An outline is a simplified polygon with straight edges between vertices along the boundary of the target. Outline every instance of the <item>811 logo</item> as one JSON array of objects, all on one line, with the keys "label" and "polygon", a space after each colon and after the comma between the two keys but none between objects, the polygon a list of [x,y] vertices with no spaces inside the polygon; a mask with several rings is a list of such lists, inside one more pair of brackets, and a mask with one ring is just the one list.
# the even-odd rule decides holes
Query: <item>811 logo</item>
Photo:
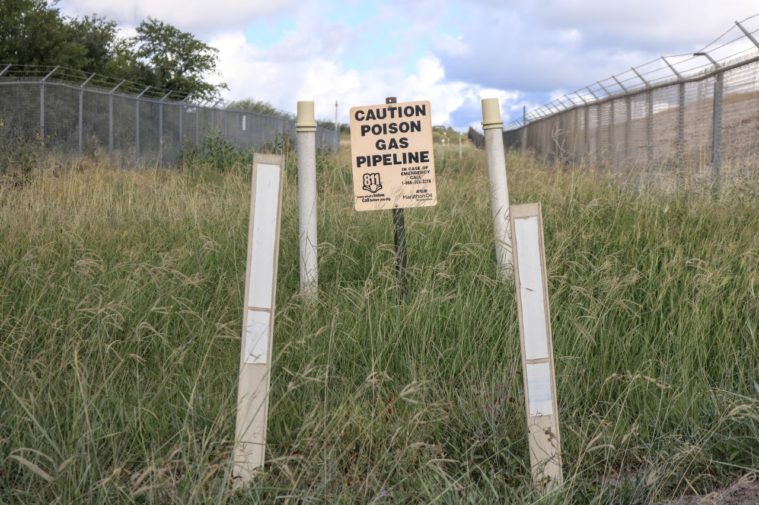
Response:
[{"label": "811 logo", "polygon": [[380,175],[380,173],[365,173],[362,180],[363,184],[362,189],[369,192],[374,193],[382,189],[382,185]]}]

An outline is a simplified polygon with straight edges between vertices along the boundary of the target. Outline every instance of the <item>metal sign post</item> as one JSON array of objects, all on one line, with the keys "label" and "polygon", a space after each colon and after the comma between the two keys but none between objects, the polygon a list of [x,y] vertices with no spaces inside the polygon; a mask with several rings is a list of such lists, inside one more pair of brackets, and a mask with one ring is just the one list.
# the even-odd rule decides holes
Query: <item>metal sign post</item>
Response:
[{"label": "metal sign post", "polygon": [[387,97],[384,105],[354,107],[350,109],[351,150],[355,209],[359,211],[380,210],[392,210],[396,259],[396,271],[402,300],[407,294],[407,253],[404,208],[435,206],[437,202],[430,103],[426,101],[398,103],[396,97]]},{"label": "metal sign post", "polygon": [[[406,246],[405,223],[404,208],[394,208],[392,211],[392,218],[394,229],[394,244],[396,256],[396,274],[398,279],[399,291],[401,299],[406,300],[406,276],[408,260]],[[397,97],[387,97],[385,103],[388,104],[397,104]]]}]

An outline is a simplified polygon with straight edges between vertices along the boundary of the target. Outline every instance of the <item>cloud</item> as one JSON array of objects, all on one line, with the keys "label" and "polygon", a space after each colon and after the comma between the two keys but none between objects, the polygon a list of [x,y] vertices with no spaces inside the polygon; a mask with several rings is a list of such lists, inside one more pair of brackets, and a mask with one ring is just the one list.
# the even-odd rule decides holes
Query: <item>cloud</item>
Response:
[{"label": "cloud", "polygon": [[298,99],[315,99],[318,117],[331,120],[337,99],[342,122],[346,120],[348,106],[382,102],[386,96],[397,96],[400,100],[431,99],[435,123],[463,127],[480,122],[480,99],[487,96],[500,97],[505,121],[521,117],[521,105],[534,106],[565,90],[574,90],[664,54],[695,51],[751,12],[745,10],[756,8],[743,0],[702,0],[696,3],[684,0],[555,0],[472,0],[466,3],[447,0],[364,2],[356,0],[321,0],[313,3],[290,0],[123,0],[119,2],[96,0],[62,0],[60,5],[65,14],[80,15],[94,12],[116,20],[125,31],[150,15],[198,35],[220,51],[219,79],[229,83],[228,99],[254,98],[268,101],[280,109],[292,112]]},{"label": "cloud", "polygon": [[625,0],[613,2],[604,2],[597,0],[547,0],[537,14],[545,21],[548,28],[576,28],[584,32],[589,42],[609,43],[622,48],[663,52],[671,52],[678,47],[691,47],[704,44],[731,26],[735,20],[740,20],[755,13],[756,6],[744,0],[701,0],[697,2],[686,0]]},{"label": "cloud", "polygon": [[220,49],[220,71],[229,85],[228,99],[254,98],[267,101],[283,111],[294,112],[297,100],[314,100],[317,117],[329,120],[334,118],[334,102],[338,102],[340,122],[347,122],[349,106],[382,103],[387,96],[396,96],[400,101],[431,100],[434,124],[454,125],[463,128],[480,120],[479,104],[481,98],[494,96],[503,99],[505,113],[510,113],[508,103],[518,100],[518,93],[484,88],[475,84],[447,80],[440,59],[430,54],[418,59],[413,73],[406,73],[403,68],[391,65],[376,67],[362,72],[341,66],[338,58],[321,57],[317,55],[284,61],[269,57],[287,46],[297,55],[306,49],[299,47],[291,48],[292,40],[283,40],[282,45],[265,52],[249,43],[242,32],[213,38],[212,44]]},{"label": "cloud", "polygon": [[506,89],[517,89],[547,93],[558,88],[575,89],[665,54],[690,52],[701,47],[732,26],[735,19],[742,19],[753,13],[743,0],[705,0],[697,3],[681,0],[626,0],[611,2],[603,0],[547,0],[539,2],[520,0],[505,3],[491,0],[479,0],[470,4],[467,19],[462,23],[458,37],[436,37],[433,43],[433,51],[441,60],[450,78]]},{"label": "cloud", "polygon": [[287,11],[296,5],[296,0],[121,0],[117,1],[87,0],[64,0],[58,5],[65,14],[80,16],[94,13],[114,20],[120,24],[135,26],[148,17],[156,18],[173,25],[185,31],[202,34],[213,34],[244,27],[249,24],[260,19]]}]

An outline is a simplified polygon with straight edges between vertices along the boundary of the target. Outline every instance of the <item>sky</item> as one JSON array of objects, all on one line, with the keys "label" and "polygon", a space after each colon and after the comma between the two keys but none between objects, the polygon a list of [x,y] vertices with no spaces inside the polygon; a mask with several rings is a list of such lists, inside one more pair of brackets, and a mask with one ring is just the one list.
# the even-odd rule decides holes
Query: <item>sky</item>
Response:
[{"label": "sky", "polygon": [[744,0],[546,0],[405,0],[366,1],[350,0],[61,0],[57,5],[66,16],[96,14],[115,20],[127,36],[148,15],[190,32],[219,51],[218,75],[211,78],[229,85],[222,98],[232,100],[250,98],[267,101],[279,109],[294,113],[297,100],[314,100],[318,119],[334,120],[336,101],[339,122],[347,122],[351,106],[383,103],[386,96],[396,96],[399,101],[430,100],[434,123],[462,130],[481,122],[480,99],[499,97],[505,124],[521,117],[523,105],[531,109],[553,98],[662,55],[696,52],[735,23],[759,12],[759,2]]}]

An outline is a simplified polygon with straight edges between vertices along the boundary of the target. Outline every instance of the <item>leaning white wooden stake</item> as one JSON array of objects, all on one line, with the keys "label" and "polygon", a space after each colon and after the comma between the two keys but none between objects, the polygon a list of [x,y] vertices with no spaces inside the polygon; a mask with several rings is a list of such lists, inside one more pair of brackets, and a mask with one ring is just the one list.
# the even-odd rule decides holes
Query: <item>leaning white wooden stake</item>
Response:
[{"label": "leaning white wooden stake", "polygon": [[274,322],[283,178],[282,160],[281,156],[255,154],[253,162],[247,260],[244,301],[242,339],[238,394],[233,473],[236,485],[243,485],[249,481],[257,468],[263,466],[265,453],[272,342]]},{"label": "leaning white wooden stake", "polygon": [[519,318],[521,349],[531,466],[533,479],[538,487],[560,485],[563,479],[561,465],[561,449],[556,391],[556,384],[546,275],[541,208],[539,203],[511,206],[511,221],[513,233],[513,257]]},{"label": "leaning white wooden stake", "polygon": [[306,300],[312,301],[316,298],[318,289],[317,224],[316,168],[315,157],[315,140],[316,124],[314,116],[314,101],[298,101],[297,106],[297,117],[296,122],[297,144],[298,182],[300,269],[300,284],[301,292]]},{"label": "leaning white wooden stake", "polygon": [[503,140],[503,123],[501,117],[499,101],[497,98],[482,99],[482,122],[485,138],[485,145],[488,168],[492,215],[494,227],[496,255],[497,264],[500,280],[505,281],[509,280],[512,274],[511,241],[511,234],[509,218],[509,199]]}]

